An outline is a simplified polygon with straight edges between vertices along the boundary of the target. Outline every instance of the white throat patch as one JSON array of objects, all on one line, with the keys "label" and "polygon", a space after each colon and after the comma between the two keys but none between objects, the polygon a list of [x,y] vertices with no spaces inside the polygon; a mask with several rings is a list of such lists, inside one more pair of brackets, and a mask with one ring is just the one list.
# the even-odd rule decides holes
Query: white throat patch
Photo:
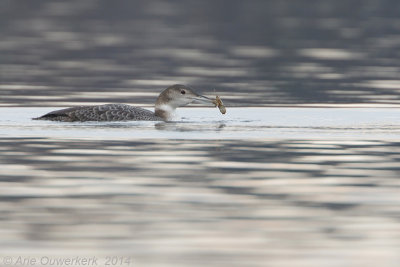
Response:
[{"label": "white throat patch", "polygon": [[170,120],[174,117],[174,115],[175,109],[169,105],[165,104],[163,104],[158,106],[157,105],[156,109],[159,109],[164,111],[167,115],[167,119]]}]

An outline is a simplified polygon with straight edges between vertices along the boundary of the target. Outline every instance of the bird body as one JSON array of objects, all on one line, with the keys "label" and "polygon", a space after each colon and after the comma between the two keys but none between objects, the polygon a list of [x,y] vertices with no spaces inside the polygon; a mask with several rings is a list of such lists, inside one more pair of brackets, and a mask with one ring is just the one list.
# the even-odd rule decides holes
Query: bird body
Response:
[{"label": "bird body", "polygon": [[124,104],[103,104],[105,105],[89,106],[80,106],[69,108],[53,111],[42,116],[36,119],[45,120],[69,122],[80,121],[112,121],[135,120],[158,121],[162,121],[163,119],[157,116],[149,110]]},{"label": "bird body", "polygon": [[178,107],[184,106],[195,101],[212,104],[213,100],[204,96],[199,95],[189,88],[183,85],[176,84],[162,91],[157,99],[155,106],[155,112],[145,109],[124,104],[108,104],[92,106],[79,106],[53,111],[34,119],[37,120],[46,120],[67,122],[84,121],[122,121],[126,120],[157,121],[167,121],[171,119],[174,111]]}]

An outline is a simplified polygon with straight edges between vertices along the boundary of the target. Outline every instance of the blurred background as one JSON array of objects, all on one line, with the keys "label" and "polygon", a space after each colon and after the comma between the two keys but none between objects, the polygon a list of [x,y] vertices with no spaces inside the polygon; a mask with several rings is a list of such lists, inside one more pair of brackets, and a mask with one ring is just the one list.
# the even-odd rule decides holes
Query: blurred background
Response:
[{"label": "blurred background", "polygon": [[180,1],[176,0],[126,1],[89,0],[53,1],[44,0],[30,1],[2,0],[0,4],[0,106],[50,106],[67,105],[79,102],[128,102],[146,105],[152,105],[159,91],[174,83],[188,84],[204,93],[218,93],[232,106],[264,106],[273,105],[362,103],[375,104],[400,104],[399,88],[400,2],[396,0],[253,0],[249,1],[231,0]]}]

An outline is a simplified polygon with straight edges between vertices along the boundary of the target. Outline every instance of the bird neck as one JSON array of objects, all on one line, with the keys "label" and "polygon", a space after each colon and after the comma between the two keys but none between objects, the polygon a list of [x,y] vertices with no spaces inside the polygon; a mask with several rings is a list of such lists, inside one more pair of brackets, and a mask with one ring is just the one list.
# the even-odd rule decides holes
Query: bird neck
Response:
[{"label": "bird neck", "polygon": [[159,104],[161,105],[156,104],[155,109],[155,115],[162,118],[162,119],[167,121],[171,119],[175,110],[175,108],[169,105],[165,104]]}]

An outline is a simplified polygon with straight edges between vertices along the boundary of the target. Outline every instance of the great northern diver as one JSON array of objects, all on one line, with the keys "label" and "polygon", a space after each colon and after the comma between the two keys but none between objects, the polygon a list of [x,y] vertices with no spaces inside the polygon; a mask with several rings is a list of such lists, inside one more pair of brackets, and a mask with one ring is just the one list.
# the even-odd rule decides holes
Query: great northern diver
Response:
[{"label": "great northern diver", "polygon": [[171,119],[174,111],[177,107],[181,107],[196,101],[201,103],[212,104],[214,100],[196,93],[188,87],[180,84],[176,84],[169,87],[160,93],[155,104],[155,111],[154,113],[149,110],[124,104],[108,104],[92,106],[80,106],[53,111],[37,118],[33,120],[47,120],[69,122],[82,121],[114,121],[133,120],[156,121],[167,121]]}]

